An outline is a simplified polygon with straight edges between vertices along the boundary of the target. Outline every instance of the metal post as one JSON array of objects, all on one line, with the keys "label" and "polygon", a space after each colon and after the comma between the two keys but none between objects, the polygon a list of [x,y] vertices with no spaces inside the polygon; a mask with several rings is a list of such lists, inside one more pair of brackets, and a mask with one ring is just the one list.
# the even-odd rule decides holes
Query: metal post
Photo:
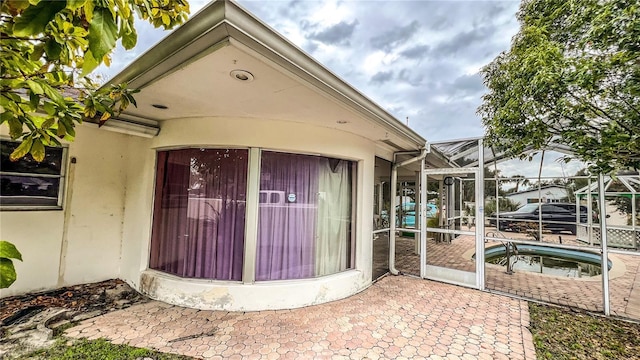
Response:
[{"label": "metal post", "polygon": [[506,274],[511,275],[513,274],[513,272],[511,268],[511,264],[510,259],[511,255],[510,242],[506,242],[504,246],[505,246],[506,256],[506,262],[507,260],[506,267]]},{"label": "metal post", "polygon": [[389,222],[390,226],[389,239],[389,269],[390,273],[394,275],[398,275],[399,271],[395,267],[395,260],[396,220],[396,203],[397,181],[397,167],[393,165],[391,175],[391,182],[390,186],[391,198],[389,213]]},{"label": "metal post", "polygon": [[[421,172],[416,172],[415,182],[414,187],[414,209],[415,213],[414,218],[415,228],[422,231],[423,227],[422,228],[420,219],[422,212],[422,194],[420,194],[421,184],[420,185],[421,177]],[[414,254],[420,254],[420,233],[414,233]]]},{"label": "metal post", "polygon": [[[445,197],[444,190],[445,192],[444,184],[443,180],[439,180],[439,184],[440,206],[440,212],[438,228],[443,229],[444,227],[444,220],[447,216],[446,212],[450,209],[448,209],[445,203]],[[446,241],[448,234],[438,233],[439,241]],[[446,211],[445,210],[446,207]]]},{"label": "metal post", "polygon": [[632,229],[632,236],[633,242],[632,246],[636,249],[638,249],[638,238],[636,229],[637,225],[636,216],[638,210],[636,204],[636,197],[638,196],[634,191],[632,194],[631,203],[632,207],[631,211],[632,217],[631,215],[632,225],[631,223]]},{"label": "metal post", "polygon": [[475,187],[476,199],[475,214],[476,222],[475,220],[476,232],[475,236],[476,244],[476,284],[479,290],[484,290],[485,286],[485,261],[484,250],[485,252],[484,233],[485,230],[484,225],[484,171],[484,150],[483,139],[478,139],[478,168],[475,173]]},{"label": "metal post", "polygon": [[427,178],[425,170],[425,165],[426,159],[422,159],[421,163],[420,178],[420,274],[421,278],[426,278],[427,235],[427,213],[426,209],[427,201]]},{"label": "metal post", "polygon": [[590,176],[586,179],[588,180],[587,193],[587,202],[588,220],[587,225],[588,223],[588,237],[589,245],[593,247],[593,217],[592,215],[593,211],[592,207],[592,203],[591,186],[592,188],[591,180],[591,176]]},{"label": "metal post", "polygon": [[610,315],[610,304],[609,283],[608,260],[607,235],[606,214],[605,192],[604,183],[604,176],[601,172],[598,176],[598,193],[600,213],[601,250],[602,258],[601,262],[603,293],[603,298],[604,314],[608,316]]},{"label": "metal post", "polygon": [[382,226],[383,221],[382,216],[383,204],[384,206],[383,198],[384,190],[383,190],[385,182],[380,182],[378,186],[378,214],[380,221],[380,223],[378,224],[380,228],[384,228],[384,226]]}]

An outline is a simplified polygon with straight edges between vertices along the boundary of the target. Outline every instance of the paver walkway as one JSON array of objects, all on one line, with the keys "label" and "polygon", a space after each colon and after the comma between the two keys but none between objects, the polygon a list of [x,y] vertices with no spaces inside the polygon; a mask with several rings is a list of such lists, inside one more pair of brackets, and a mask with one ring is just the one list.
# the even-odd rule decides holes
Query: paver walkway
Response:
[{"label": "paver walkway", "polygon": [[536,359],[529,327],[529,314],[526,302],[470,289],[404,276],[389,276],[382,279],[363,292],[343,300],[299,309],[255,312],[202,311],[168,305],[160,302],[150,302],[88,320],[66,331],[67,336],[90,339],[105,338],[115,343],[122,343],[201,358],[250,359],[525,359]]},{"label": "paver walkway", "polygon": [[[485,284],[487,289],[557,304],[580,308],[594,312],[603,312],[602,282],[600,277],[578,279],[519,271],[507,276],[504,266],[485,264]],[[609,258],[614,262],[609,281],[611,315],[640,320],[640,256],[631,254],[618,254],[609,254]],[[475,272],[475,263],[471,257],[475,249],[475,238],[471,236],[461,236],[450,243],[437,243],[431,239],[428,243],[427,254],[427,264],[471,272]],[[415,242],[409,238],[397,238],[396,243],[396,268],[404,273],[418,276],[420,272],[419,256],[415,254]],[[576,245],[575,236],[562,234],[563,243]],[[543,243],[550,243],[559,237],[549,235]],[[519,236],[515,232],[508,236]],[[494,242],[486,246],[499,244]],[[520,237],[526,238],[525,234]]]}]

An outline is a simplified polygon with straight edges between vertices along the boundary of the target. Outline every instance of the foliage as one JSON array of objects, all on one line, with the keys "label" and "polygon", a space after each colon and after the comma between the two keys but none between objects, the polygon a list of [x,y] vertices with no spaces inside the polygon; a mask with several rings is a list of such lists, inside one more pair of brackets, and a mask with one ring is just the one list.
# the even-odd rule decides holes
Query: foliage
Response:
[{"label": "foliage", "polygon": [[0,241],[0,289],[7,288],[15,282],[17,276],[13,262],[13,259],[22,261],[22,255],[12,243],[5,241]]},{"label": "foliage", "polygon": [[[503,196],[507,193],[502,189],[503,179],[504,177],[500,173],[500,169],[493,170],[489,167],[485,167],[484,171],[485,185],[484,192],[485,196],[496,196],[496,179],[498,180],[497,185],[498,196]],[[465,201],[467,198],[469,196],[465,193]],[[473,191],[473,189],[469,189],[468,191]],[[467,200],[469,201],[474,201],[473,200]]]},{"label": "foliage", "polygon": [[65,0],[49,1],[31,0],[7,0],[0,3],[0,34],[2,50],[0,54],[0,124],[7,124],[12,139],[19,139],[23,142],[11,155],[11,159],[15,160],[29,154],[37,161],[43,161],[46,146],[60,146],[59,139],[72,140],[75,135],[75,126],[86,118],[97,119],[100,125],[132,104],[136,105],[133,95],[137,90],[128,89],[125,83],[97,90],[98,85],[87,76],[101,64],[110,65],[110,55],[119,39],[124,49],[131,49],[136,45],[137,35],[134,25],[136,14],[156,27],[171,28],[186,20],[189,10],[187,0]]},{"label": "foliage", "polygon": [[[567,197],[569,202],[575,202],[575,191],[579,190],[588,186],[590,182],[588,178],[592,176],[587,169],[584,168],[577,171],[576,174],[569,178],[566,182]],[[592,183],[598,180],[596,179],[592,179]]]},{"label": "foliage", "polygon": [[617,169],[640,168],[640,42],[640,4],[635,0],[524,0],[517,16],[521,26],[519,33],[514,37],[509,51],[502,53],[482,70],[485,84],[489,89],[478,111],[486,128],[487,145],[495,147],[513,156],[526,157],[524,151],[528,149],[541,150],[554,141],[571,147],[577,156],[599,172],[609,173]]},{"label": "foliage", "polygon": [[514,183],[515,187],[510,189],[505,192],[507,193],[516,193],[520,190],[520,186],[527,186],[531,184],[530,180],[526,178],[522,175],[513,175],[505,180],[505,182],[510,183]]},{"label": "foliage", "polygon": [[152,358],[158,360],[175,360],[190,359],[189,357],[171,354],[162,353],[142,348],[137,348],[126,345],[115,345],[103,339],[91,340],[80,340],[68,345],[66,339],[60,338],[53,347],[31,353],[22,357],[18,357],[18,359],[51,359],[55,360],[78,359],[131,360],[146,358]]},{"label": "foliage", "polygon": [[531,331],[538,359],[636,359],[640,358],[640,324],[591,315],[580,311],[529,303]]}]

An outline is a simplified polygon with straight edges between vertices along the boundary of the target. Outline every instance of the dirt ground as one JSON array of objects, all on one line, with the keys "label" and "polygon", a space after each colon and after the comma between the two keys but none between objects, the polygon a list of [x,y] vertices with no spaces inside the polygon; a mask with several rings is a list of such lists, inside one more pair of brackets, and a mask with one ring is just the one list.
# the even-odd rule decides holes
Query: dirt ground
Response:
[{"label": "dirt ground", "polygon": [[129,306],[134,303],[149,301],[147,298],[130,288],[125,282],[116,279],[100,282],[66,287],[56,290],[10,297],[0,299],[0,328],[22,321],[33,313],[39,312],[47,308],[63,308],[79,312],[98,311],[104,312]]},{"label": "dirt ground", "polygon": [[53,346],[57,335],[70,326],[84,320],[136,304],[149,301],[149,299],[134,290],[121,280],[110,280],[101,282],[66,287],[56,290],[10,297],[0,299],[0,359],[14,357]]}]

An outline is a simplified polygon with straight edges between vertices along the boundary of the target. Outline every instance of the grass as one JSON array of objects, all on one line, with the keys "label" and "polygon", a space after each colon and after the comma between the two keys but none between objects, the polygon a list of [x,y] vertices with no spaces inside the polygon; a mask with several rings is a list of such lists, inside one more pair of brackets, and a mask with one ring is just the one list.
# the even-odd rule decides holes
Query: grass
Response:
[{"label": "grass", "polygon": [[531,330],[538,359],[629,359],[640,359],[640,324],[592,315],[585,312],[563,308],[529,303]]},{"label": "grass", "polygon": [[133,347],[126,345],[115,345],[103,339],[93,340],[81,340],[75,341],[70,344],[63,338],[59,338],[55,345],[47,349],[36,351],[19,357],[16,359],[41,359],[64,360],[79,360],[83,359],[90,360],[134,360],[147,357],[157,360],[181,360],[192,359],[189,357],[158,352],[146,349]]}]

